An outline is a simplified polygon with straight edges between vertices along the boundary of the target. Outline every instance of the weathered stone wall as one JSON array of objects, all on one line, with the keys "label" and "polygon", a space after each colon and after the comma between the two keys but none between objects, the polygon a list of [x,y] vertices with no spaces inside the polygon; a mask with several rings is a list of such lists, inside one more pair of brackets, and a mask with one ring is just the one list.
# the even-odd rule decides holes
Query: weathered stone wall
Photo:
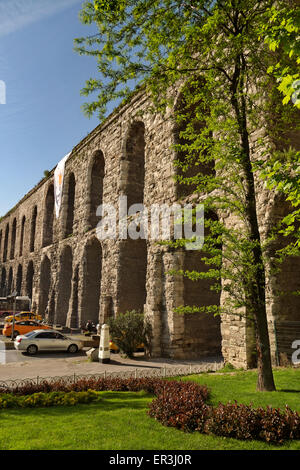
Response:
[{"label": "weathered stone wall", "polygon": [[[96,234],[97,217],[96,210],[101,203],[113,204],[117,211],[120,196],[128,196],[128,203],[144,203],[148,207],[152,204],[174,204],[179,190],[173,178],[175,153],[172,149],[176,129],[170,112],[163,116],[148,113],[149,103],[147,97],[138,93],[128,104],[118,109],[104,122],[75,147],[66,163],[62,205],[59,219],[54,216],[54,171],[21,200],[0,222],[0,295],[6,295],[15,288],[22,294],[32,297],[33,307],[52,322],[76,327],[90,319],[102,323],[110,316],[129,309],[144,310],[154,326],[153,355],[170,357],[193,358],[223,353],[224,359],[238,366],[251,366],[253,350],[252,329],[241,317],[224,316],[223,320],[205,315],[180,315],[173,310],[180,305],[207,305],[220,302],[219,296],[210,291],[208,282],[194,283],[168,273],[175,269],[205,269],[196,253],[190,253],[159,245],[153,240],[127,240],[111,239],[99,241]],[[299,310],[295,309],[294,298],[283,304],[274,300],[270,282],[268,307],[271,330],[274,314],[299,320]],[[262,189],[258,206],[263,234],[267,229],[270,215],[276,206]],[[299,280],[299,260],[295,265],[289,265],[286,272],[294,278],[295,269]]]}]

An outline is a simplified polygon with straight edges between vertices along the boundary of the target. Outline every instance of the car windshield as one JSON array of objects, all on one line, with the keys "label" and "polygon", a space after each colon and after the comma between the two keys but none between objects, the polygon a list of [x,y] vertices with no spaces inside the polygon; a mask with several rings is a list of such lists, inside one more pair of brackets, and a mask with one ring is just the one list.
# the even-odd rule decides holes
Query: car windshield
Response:
[{"label": "car windshield", "polygon": [[57,335],[56,333],[56,338],[59,339],[67,339],[67,337],[63,335],[58,333]]}]

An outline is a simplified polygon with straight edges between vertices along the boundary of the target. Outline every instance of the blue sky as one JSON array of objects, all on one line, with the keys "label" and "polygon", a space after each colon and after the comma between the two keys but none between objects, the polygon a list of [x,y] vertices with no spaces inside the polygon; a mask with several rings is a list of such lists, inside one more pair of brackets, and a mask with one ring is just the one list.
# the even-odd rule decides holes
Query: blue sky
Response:
[{"label": "blue sky", "polygon": [[84,85],[86,79],[97,76],[97,64],[94,58],[80,56],[73,51],[73,38],[93,34],[93,28],[81,24],[78,16],[83,0],[0,0],[0,80],[6,83],[6,104],[0,104],[0,159],[1,163],[0,196],[0,216],[5,214],[11,208],[36,184],[42,179],[44,170],[51,170],[83,138],[100,123],[96,118],[88,119],[82,114],[81,106],[87,98],[80,97],[80,90]]}]

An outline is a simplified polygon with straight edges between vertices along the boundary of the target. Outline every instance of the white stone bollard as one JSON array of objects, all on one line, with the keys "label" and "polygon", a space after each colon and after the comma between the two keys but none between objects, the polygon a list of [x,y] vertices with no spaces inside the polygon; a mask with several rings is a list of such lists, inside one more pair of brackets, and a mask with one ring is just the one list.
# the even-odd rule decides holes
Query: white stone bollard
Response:
[{"label": "white stone bollard", "polygon": [[110,361],[110,356],[109,341],[110,343],[109,327],[107,324],[103,324],[101,330],[100,340],[99,349],[99,362],[104,363],[109,363]]}]

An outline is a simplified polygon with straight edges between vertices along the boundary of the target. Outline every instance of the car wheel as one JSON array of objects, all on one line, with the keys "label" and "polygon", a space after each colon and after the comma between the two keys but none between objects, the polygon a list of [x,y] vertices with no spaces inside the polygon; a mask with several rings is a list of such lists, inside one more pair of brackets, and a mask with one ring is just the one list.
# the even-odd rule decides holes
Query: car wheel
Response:
[{"label": "car wheel", "polygon": [[72,353],[72,354],[77,352],[78,350],[78,346],[75,344],[71,344],[68,348],[68,353]]},{"label": "car wheel", "polygon": [[27,353],[30,355],[35,355],[37,353],[38,349],[36,345],[31,345],[27,347]]},{"label": "car wheel", "polygon": [[21,334],[17,331],[14,331],[14,337],[13,335],[14,339]]}]

